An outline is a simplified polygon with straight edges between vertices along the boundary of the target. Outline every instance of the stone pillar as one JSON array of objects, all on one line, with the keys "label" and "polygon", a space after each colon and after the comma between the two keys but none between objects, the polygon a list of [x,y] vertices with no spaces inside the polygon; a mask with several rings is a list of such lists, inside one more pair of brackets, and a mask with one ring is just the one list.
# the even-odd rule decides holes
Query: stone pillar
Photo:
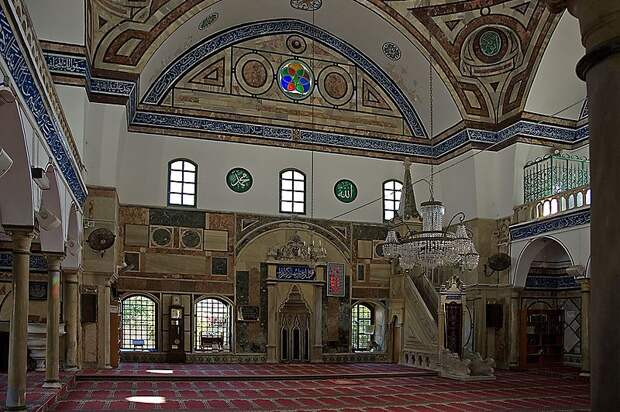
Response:
[{"label": "stone pillar", "polygon": [[98,286],[98,301],[97,306],[98,310],[97,319],[97,367],[102,369],[111,367],[109,363],[110,357],[109,353],[110,347],[110,289],[109,284],[107,281],[106,284]]},{"label": "stone pillar", "polygon": [[314,333],[314,343],[312,348],[312,352],[311,361],[314,363],[318,363],[323,362],[322,355],[323,344],[322,343],[322,308],[323,286],[322,284],[315,284],[314,293],[315,291],[314,309],[313,307],[314,315],[314,322],[315,326]]},{"label": "stone pillar", "polygon": [[438,353],[441,353],[445,348],[445,342],[446,320],[446,316],[445,312],[444,299],[440,296],[439,302],[438,313],[438,334],[437,338],[438,346]]},{"label": "stone pillar", "polygon": [[616,410],[620,404],[620,391],[617,386],[620,381],[620,331],[617,326],[617,318],[620,311],[620,300],[617,296],[620,285],[620,254],[615,252],[620,249],[620,221],[617,217],[619,193],[615,184],[620,178],[620,140],[617,135],[620,125],[617,109],[620,105],[620,16],[620,0],[546,0],[551,11],[560,13],[566,8],[579,19],[583,45],[586,49],[586,54],[577,66],[577,75],[587,83],[589,114],[591,177],[591,188],[594,198],[591,207],[591,271],[594,275],[591,279],[591,340],[594,344],[591,349],[591,387],[592,409],[596,411]]},{"label": "stone pillar", "polygon": [[31,230],[22,230],[6,228],[12,236],[13,250],[13,305],[11,315],[9,343],[8,374],[8,382],[6,396],[6,410],[26,410],[26,384],[27,362],[27,339],[29,295],[29,263],[31,242],[34,235]]},{"label": "stone pillar", "polygon": [[78,364],[78,292],[79,284],[77,271],[63,270],[64,292],[64,313],[66,328],[66,347],[65,370],[78,370]]},{"label": "stone pillar", "polygon": [[60,268],[61,262],[64,256],[59,254],[46,254],[48,265],[48,292],[47,303],[48,309],[47,313],[46,374],[45,382],[43,387],[48,388],[57,388],[61,387],[59,380],[59,357],[60,353],[59,340],[60,310]]},{"label": "stone pillar", "polygon": [[112,368],[111,363],[111,321],[110,317],[111,307],[111,284],[108,280],[105,285],[104,292],[104,300],[105,304],[104,313],[104,340],[105,368],[110,369]]},{"label": "stone pillar", "polygon": [[267,288],[268,308],[268,332],[266,349],[267,353],[266,359],[267,363],[275,363],[279,362],[278,355],[278,340],[280,336],[276,291],[277,291],[275,278],[276,278],[276,264],[268,264],[268,271],[266,284]]},{"label": "stone pillar", "polygon": [[509,317],[509,368],[517,368],[519,364],[519,329],[520,299],[520,289],[515,288],[511,290],[509,308],[510,312]]},{"label": "stone pillar", "polygon": [[581,373],[582,376],[590,376],[590,278],[581,278],[579,281],[581,289],[581,324],[580,328],[581,334],[580,338],[582,362]]}]

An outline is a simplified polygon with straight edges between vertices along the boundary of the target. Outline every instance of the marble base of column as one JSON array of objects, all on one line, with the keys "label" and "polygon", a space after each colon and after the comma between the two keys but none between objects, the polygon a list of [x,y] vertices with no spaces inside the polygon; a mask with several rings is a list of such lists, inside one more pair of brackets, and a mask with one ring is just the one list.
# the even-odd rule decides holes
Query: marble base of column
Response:
[{"label": "marble base of column", "polygon": [[6,396],[6,411],[26,410],[26,393],[27,351],[29,288],[29,267],[30,249],[33,233],[29,231],[14,230],[4,227],[12,235],[13,249],[13,305],[11,315],[9,342],[8,373]]}]

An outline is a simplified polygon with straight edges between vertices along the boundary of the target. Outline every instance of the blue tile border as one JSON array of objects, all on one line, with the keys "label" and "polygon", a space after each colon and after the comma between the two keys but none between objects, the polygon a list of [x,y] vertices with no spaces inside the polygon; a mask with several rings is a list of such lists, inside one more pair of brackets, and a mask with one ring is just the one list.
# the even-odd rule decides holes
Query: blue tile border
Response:
[{"label": "blue tile border", "polygon": [[510,227],[510,235],[511,241],[515,241],[537,236],[542,234],[567,228],[589,224],[591,220],[591,213],[589,208],[554,217],[551,217],[540,221],[536,221],[515,225]]},{"label": "blue tile border", "polygon": [[525,287],[527,289],[533,289],[544,290],[546,289],[563,290],[579,289],[580,287],[574,276],[541,276],[528,274]]},{"label": "blue tile border", "polygon": [[28,59],[21,50],[19,38],[13,31],[3,8],[0,6],[0,56],[4,61],[15,84],[23,97],[23,101],[31,112],[65,179],[70,189],[79,203],[83,204],[86,198],[87,190],[81,179],[81,175],[67,143],[67,139],[52,110],[48,108],[42,93],[42,87],[39,83],[36,76],[31,72]]},{"label": "blue tile border", "polygon": [[[44,255],[38,254],[31,254],[29,260],[30,271],[33,272],[44,273],[48,272],[47,261]],[[0,271],[12,271],[13,259],[13,254],[10,252],[0,252]]]}]

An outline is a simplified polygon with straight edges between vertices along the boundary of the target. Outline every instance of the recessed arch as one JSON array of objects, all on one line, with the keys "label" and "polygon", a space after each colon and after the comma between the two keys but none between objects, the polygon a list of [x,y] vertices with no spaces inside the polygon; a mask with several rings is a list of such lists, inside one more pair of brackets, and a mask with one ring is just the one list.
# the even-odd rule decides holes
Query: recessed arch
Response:
[{"label": "recessed arch", "polygon": [[12,167],[0,179],[0,193],[11,193],[11,196],[0,196],[0,223],[4,226],[34,226],[34,196],[32,184],[31,163],[28,151],[28,147],[18,107],[16,102],[6,102],[0,98],[0,123],[3,137],[0,147],[10,156],[13,161]]},{"label": "recessed arch", "polygon": [[550,236],[546,236],[530,240],[520,254],[516,262],[513,280],[514,287],[525,287],[529,271],[532,264],[537,257],[545,248],[549,246],[550,242],[560,247],[565,255],[570,261],[570,266],[575,262],[568,248],[557,238]]}]

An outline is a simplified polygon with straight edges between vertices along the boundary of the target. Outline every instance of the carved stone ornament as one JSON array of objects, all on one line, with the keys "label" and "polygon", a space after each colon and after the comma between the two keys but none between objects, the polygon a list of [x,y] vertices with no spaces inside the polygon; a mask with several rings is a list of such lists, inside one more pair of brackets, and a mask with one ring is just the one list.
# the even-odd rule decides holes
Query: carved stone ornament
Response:
[{"label": "carved stone ornament", "polygon": [[470,373],[471,376],[494,376],[494,372],[495,362],[493,358],[482,359],[481,355],[477,352],[471,352],[465,349],[463,356],[463,358],[471,361],[469,365]]}]

